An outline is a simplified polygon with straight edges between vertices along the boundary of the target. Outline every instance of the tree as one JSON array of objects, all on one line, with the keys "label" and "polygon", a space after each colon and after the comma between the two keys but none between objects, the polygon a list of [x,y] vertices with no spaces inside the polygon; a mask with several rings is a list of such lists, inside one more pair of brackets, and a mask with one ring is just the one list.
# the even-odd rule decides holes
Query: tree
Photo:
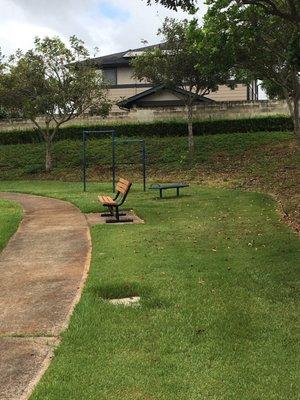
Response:
[{"label": "tree", "polygon": [[300,5],[299,0],[239,0],[231,0],[231,3],[236,1],[236,4],[242,8],[245,5],[253,5],[257,6],[263,10],[266,16],[275,16],[288,22],[291,22],[299,27],[300,25]]},{"label": "tree", "polygon": [[179,88],[186,94],[182,97],[187,109],[188,131],[188,146],[190,151],[194,150],[193,127],[193,107],[199,96],[204,96],[217,89],[218,85],[227,81],[229,77],[228,70],[225,62],[223,62],[224,54],[219,52],[219,48],[214,47],[209,36],[197,25],[197,20],[176,22],[174,19],[166,19],[158,34],[163,36],[164,42],[163,46],[150,49],[141,55],[135,58],[132,62],[134,69],[134,75],[137,79],[142,80],[146,79],[156,85],[162,84],[169,88]]},{"label": "tree", "polygon": [[83,113],[93,107],[98,107],[105,103],[106,88],[101,75],[88,61],[82,62],[90,56],[83,42],[74,36],[69,39],[69,46],[65,45],[58,37],[41,39],[36,37],[34,49],[27,51],[24,55],[19,49],[15,54],[0,62],[0,105],[11,113],[19,113],[25,118],[31,120],[44,139],[46,153],[45,168],[48,173],[53,168],[52,153],[52,146],[53,140],[61,125]]},{"label": "tree", "polygon": [[197,0],[147,0],[147,4],[149,5],[153,2],[162,4],[164,6],[173,10],[177,11],[178,8],[181,8],[186,11],[195,11],[196,9],[196,4]]},{"label": "tree", "polygon": [[[260,79],[271,98],[286,99],[294,124],[295,135],[300,139],[300,122],[299,113],[300,91],[300,72],[299,52],[294,52],[295,47],[300,49],[299,40],[294,36],[295,30],[293,24],[286,24],[278,17],[267,16],[262,9],[254,5],[242,10],[236,6],[232,6],[224,10],[222,3],[216,3],[208,12],[205,18],[205,27],[218,35],[222,35],[227,38],[224,43],[224,51],[234,59],[232,73],[243,79]],[[294,42],[290,42],[292,37]]]},{"label": "tree", "polygon": [[[299,27],[300,25],[300,4],[299,0],[221,0],[223,5],[224,9],[228,6],[233,4],[237,5],[240,9],[244,9],[244,5],[255,5],[259,7],[264,11],[266,15],[272,16],[276,16],[286,21],[291,22]],[[147,3],[150,4],[154,1],[163,5],[164,6],[174,10],[181,8],[186,11],[194,12],[196,8],[197,0],[147,0]],[[215,4],[217,0],[208,0],[208,4]]]},{"label": "tree", "polygon": [[[208,14],[215,17],[215,22],[210,22],[216,36],[221,32],[229,37],[225,51],[229,54],[234,54],[236,58],[236,73],[247,79],[254,78],[262,79],[263,84],[271,98],[282,98],[286,100],[294,122],[295,135],[300,136],[299,110],[300,92],[299,86],[300,56],[300,0],[208,0],[209,10]],[[182,4],[174,0],[154,0],[170,8],[176,9],[181,6],[194,12],[197,1],[186,1]],[[220,29],[223,23],[223,30]]]}]

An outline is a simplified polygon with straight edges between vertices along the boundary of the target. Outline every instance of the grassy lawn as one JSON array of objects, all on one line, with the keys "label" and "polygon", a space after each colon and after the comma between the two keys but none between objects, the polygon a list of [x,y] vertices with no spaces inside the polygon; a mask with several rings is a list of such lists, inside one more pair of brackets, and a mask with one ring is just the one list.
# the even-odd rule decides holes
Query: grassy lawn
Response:
[{"label": "grassy lawn", "polygon": [[21,208],[16,203],[8,201],[2,200],[0,198],[0,252],[4,248],[6,244],[17,228],[21,219],[22,213]]},{"label": "grassy lawn", "polygon": [[[136,186],[129,196],[127,206],[135,209],[136,213],[146,221],[145,225],[96,226],[92,228],[93,251],[92,264],[86,287],[52,363],[30,400],[84,399],[89,400],[132,400],[267,399],[297,399],[300,391],[298,370],[299,362],[297,323],[299,312],[299,270],[300,244],[299,237],[280,221],[273,200],[263,194],[196,186],[184,191],[182,197],[157,200],[154,193],[143,193]],[[86,212],[99,210],[96,199],[98,192],[110,192],[110,185],[91,184],[88,193],[82,194],[80,184],[57,182],[23,182],[0,182],[0,190],[14,190],[51,196],[71,201]],[[109,304],[106,299],[124,296],[138,294],[142,299],[140,307],[126,308]]]},{"label": "grassy lawn", "polygon": [[[150,137],[146,139],[147,151],[147,173],[149,182],[157,181],[182,180],[212,186],[249,189],[270,193],[280,200],[286,218],[300,229],[300,199],[299,195],[300,173],[300,153],[299,148],[292,134],[287,132],[259,132],[200,136],[195,138],[196,149],[192,160],[187,153],[187,139],[183,137]],[[82,156],[82,142],[74,140],[54,142],[54,169],[52,173],[47,175],[43,172],[44,152],[44,147],[42,143],[0,146],[0,175],[2,180],[48,179],[67,181],[80,181],[82,174],[81,168]],[[89,166],[88,173],[90,181],[108,181],[111,177],[111,144],[109,139],[89,140],[88,152]],[[118,162],[118,174],[122,176],[128,176],[135,181],[141,181],[141,175],[139,162],[140,152],[138,145],[118,146],[117,156]]]}]

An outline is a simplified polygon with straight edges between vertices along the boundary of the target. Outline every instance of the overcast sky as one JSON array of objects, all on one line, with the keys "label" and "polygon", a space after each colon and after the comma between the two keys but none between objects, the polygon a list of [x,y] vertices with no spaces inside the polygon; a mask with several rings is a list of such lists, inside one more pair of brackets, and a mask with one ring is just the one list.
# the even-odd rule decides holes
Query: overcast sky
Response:
[{"label": "overcast sky", "polygon": [[[141,46],[141,39],[147,40],[150,45],[159,41],[156,35],[157,31],[166,16],[173,17],[180,19],[189,16],[181,11],[176,13],[157,5],[150,7],[146,5],[146,0],[0,0],[0,46],[4,54],[9,54],[19,48],[25,50],[32,47],[34,36],[58,35],[65,40],[70,36],[74,34],[85,41],[86,45],[91,49],[97,46],[101,55],[124,50]],[[206,9],[203,5],[198,15],[200,19]]]},{"label": "overcast sky", "polygon": [[[192,18],[182,11],[174,12],[158,5],[146,6],[146,0],[0,0],[0,47],[5,55],[9,55],[19,48],[26,50],[32,47],[35,36],[43,37],[57,35],[67,42],[70,35],[75,35],[84,41],[93,54],[93,48],[99,47],[99,56],[142,46],[141,41],[146,40],[151,44],[158,43],[157,31],[166,17],[173,17],[179,19]],[[200,11],[196,14],[200,21],[206,10],[203,0],[198,0]],[[266,96],[260,92],[260,99]]]}]

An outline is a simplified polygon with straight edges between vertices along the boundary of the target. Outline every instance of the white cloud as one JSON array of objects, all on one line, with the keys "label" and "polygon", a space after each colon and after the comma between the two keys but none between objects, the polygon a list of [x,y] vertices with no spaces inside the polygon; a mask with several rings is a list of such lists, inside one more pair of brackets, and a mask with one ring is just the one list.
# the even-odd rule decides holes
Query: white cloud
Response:
[{"label": "white cloud", "polygon": [[[5,53],[12,52],[18,48],[27,49],[31,47],[35,36],[58,35],[65,40],[70,36],[74,34],[85,41],[87,46],[91,48],[98,46],[101,54],[108,54],[113,52],[141,46],[141,39],[147,39],[151,44],[158,42],[157,31],[166,16],[180,19],[189,16],[182,12],[172,12],[159,5],[148,7],[145,0],[90,0],[0,0],[1,23],[0,28],[0,46]],[[108,4],[121,12],[122,18],[118,14],[114,17],[109,13],[102,11]],[[204,7],[202,7],[202,11],[199,16],[203,15]]]}]

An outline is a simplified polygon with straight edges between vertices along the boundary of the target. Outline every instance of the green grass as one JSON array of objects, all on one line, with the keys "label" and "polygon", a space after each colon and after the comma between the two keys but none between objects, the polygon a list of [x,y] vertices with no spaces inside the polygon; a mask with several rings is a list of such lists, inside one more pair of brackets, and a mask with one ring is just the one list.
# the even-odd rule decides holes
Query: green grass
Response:
[{"label": "green grass", "polygon": [[22,212],[20,206],[13,202],[2,200],[0,198],[0,252],[4,248],[10,238],[16,230],[18,226],[21,219]]},{"label": "green grass", "polygon": [[[30,400],[103,399],[107,400],[130,399],[136,400],[261,399],[297,399],[299,392],[298,368],[299,362],[297,321],[299,313],[299,237],[280,221],[273,200],[263,194],[195,186],[182,192],[182,197],[157,200],[154,193],[142,193],[137,185],[129,195],[127,205],[146,221],[145,225],[96,226],[92,228],[93,254],[90,274],[80,302],[76,308],[67,331],[63,334],[62,343],[56,351],[54,359]],[[96,200],[98,192],[109,192],[110,186],[93,184],[84,196],[80,191],[80,185],[60,182],[2,182],[0,190],[15,190],[52,196],[72,201],[84,211],[95,211],[99,209]],[[111,305],[104,299],[138,294],[142,297],[141,307],[129,308]]]},{"label": "green grass", "polygon": [[[216,135],[195,137],[196,148],[192,161],[188,155],[187,148],[187,139],[183,137],[146,138],[148,171],[151,176],[159,170],[164,173],[180,169],[188,171],[199,166],[206,165],[213,167],[220,158],[225,160],[245,155],[246,151],[258,149],[265,145],[276,144],[290,141],[292,137],[291,133],[285,132],[261,132],[257,133]],[[33,143],[31,144],[7,145],[0,146],[0,167],[1,179],[49,178],[49,175],[44,175],[44,143]],[[78,181],[81,177],[82,153],[82,142],[78,140],[66,140],[53,143],[54,169],[50,176],[51,179],[66,178]],[[99,180],[109,177],[111,164],[111,141],[107,139],[89,140],[88,150],[89,170],[90,177]],[[140,147],[138,143],[128,145],[119,145],[117,149],[117,161],[121,170],[128,169],[133,173],[139,172],[140,154]]]},{"label": "green grass", "polygon": [[[211,135],[195,137],[195,154],[190,158],[187,151],[187,139],[183,137],[152,137],[146,139],[147,151],[147,176],[149,182],[183,180],[213,186],[239,188],[262,191],[273,195],[280,200],[288,220],[300,229],[300,199],[299,194],[300,168],[300,155],[299,146],[291,133],[285,132],[259,132],[259,133]],[[0,172],[1,180],[46,180],[79,181],[82,176],[82,141],[68,141],[54,142],[54,170],[49,174],[43,173],[44,153],[44,144],[5,145],[0,147]],[[111,145],[110,140],[89,140],[88,151],[88,159],[89,163],[88,176],[89,181],[109,181],[111,177]],[[117,149],[118,175],[127,177],[136,182],[141,182],[140,149],[138,143],[128,145],[119,145]]]}]

